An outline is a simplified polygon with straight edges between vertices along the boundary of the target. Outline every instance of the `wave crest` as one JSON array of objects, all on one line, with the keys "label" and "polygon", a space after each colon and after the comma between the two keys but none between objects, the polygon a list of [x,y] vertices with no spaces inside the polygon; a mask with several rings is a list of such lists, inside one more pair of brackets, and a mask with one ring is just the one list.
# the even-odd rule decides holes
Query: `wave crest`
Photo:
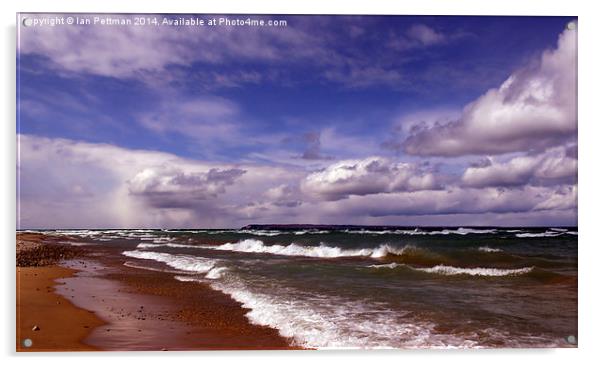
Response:
[{"label": "wave crest", "polygon": [[158,243],[160,244],[154,243],[141,243],[136,246],[136,248],[156,248],[161,247],[182,248],[199,248],[199,246],[197,245],[190,245],[171,243]]},{"label": "wave crest", "polygon": [[429,273],[452,276],[450,275],[460,275],[483,276],[499,277],[502,276],[512,276],[525,274],[531,272],[535,267],[528,267],[517,269],[480,268],[461,268],[443,265],[438,265],[430,268],[412,268],[416,270]]},{"label": "wave crest", "polygon": [[265,245],[263,241],[254,239],[246,239],[235,243],[228,243],[216,246],[207,246],[209,245],[197,246],[208,249],[239,252],[252,253],[265,253],[288,256],[300,256],[322,258],[355,257],[361,257],[382,258],[391,255],[402,255],[408,246],[400,248],[385,244],[375,248],[345,249],[334,246],[328,246],[323,244],[319,246],[304,246],[293,243],[286,245]]},{"label": "wave crest", "polygon": [[133,250],[135,251],[127,251],[121,252],[124,256],[141,259],[151,260],[163,263],[175,269],[198,273],[207,273],[216,265],[216,260],[209,259],[200,257],[196,257],[184,255],[175,255],[167,253]]},{"label": "wave crest", "polygon": [[489,253],[494,253],[501,252],[503,251],[502,249],[492,248],[487,246],[483,246],[478,248],[478,251]]}]

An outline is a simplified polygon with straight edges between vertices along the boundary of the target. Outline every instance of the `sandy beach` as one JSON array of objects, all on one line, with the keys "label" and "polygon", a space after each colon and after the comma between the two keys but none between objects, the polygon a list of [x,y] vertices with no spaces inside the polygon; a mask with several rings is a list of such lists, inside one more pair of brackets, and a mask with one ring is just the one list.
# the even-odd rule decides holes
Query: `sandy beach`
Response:
[{"label": "sandy beach", "polygon": [[[280,336],[275,329],[251,324],[245,315],[248,311],[230,297],[207,286],[167,279],[163,273],[127,267],[121,261],[108,259],[106,255],[83,248],[61,245],[56,238],[37,234],[17,233],[17,263],[25,266],[17,267],[17,351],[85,351],[108,350],[175,350],[294,349],[288,340]],[[25,338],[33,342],[29,348],[23,345]]]},{"label": "sandy beach", "polygon": [[[84,309],[74,306],[70,301],[59,295],[55,291],[57,280],[74,276],[74,271],[57,265],[42,267],[23,267],[17,268],[17,340],[16,347],[17,351],[94,351],[99,349],[94,346],[83,343],[84,339],[89,335],[94,328],[105,323],[95,315]],[[30,339],[32,343],[31,347],[27,347],[22,343],[26,339]]]}]

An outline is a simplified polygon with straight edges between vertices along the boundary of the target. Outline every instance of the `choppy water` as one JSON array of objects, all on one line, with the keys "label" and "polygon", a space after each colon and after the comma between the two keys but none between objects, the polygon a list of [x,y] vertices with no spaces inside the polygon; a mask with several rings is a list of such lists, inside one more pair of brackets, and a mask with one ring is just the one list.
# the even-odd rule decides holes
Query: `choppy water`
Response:
[{"label": "choppy water", "polygon": [[283,336],[292,338],[297,345],[319,348],[500,347],[540,347],[575,346],[572,336],[577,337],[577,229],[573,227],[557,228],[427,228],[241,230],[110,230],[50,231],[46,233],[76,237],[78,243],[117,247],[125,265],[161,271],[177,280],[202,282],[228,294],[251,310],[247,315],[252,322],[277,328]]}]

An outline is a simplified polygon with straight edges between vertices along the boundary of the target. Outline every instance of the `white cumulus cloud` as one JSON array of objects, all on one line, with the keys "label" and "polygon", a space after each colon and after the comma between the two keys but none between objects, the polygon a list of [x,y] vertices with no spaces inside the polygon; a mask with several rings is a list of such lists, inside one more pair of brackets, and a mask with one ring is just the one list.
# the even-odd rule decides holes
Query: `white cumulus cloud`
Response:
[{"label": "white cumulus cloud", "polygon": [[322,171],[315,172],[307,176],[302,183],[302,189],[305,193],[329,200],[337,200],[353,195],[367,195],[385,192],[426,190],[439,188],[434,173],[422,170],[414,164],[404,163],[396,163],[381,157],[370,157],[359,160],[343,160],[330,165]]},{"label": "white cumulus cloud", "polygon": [[575,136],[577,127],[576,103],[577,69],[577,30],[566,30],[559,37],[556,49],[545,51],[535,65],[515,72],[498,89],[492,89],[465,107],[458,121],[425,127],[415,131],[404,141],[403,146],[406,153],[425,156],[455,156],[473,154],[497,154],[520,151],[539,150],[558,145]]},{"label": "white cumulus cloud", "polygon": [[462,181],[464,185],[474,187],[501,186],[520,186],[528,184],[556,184],[566,182],[575,182],[577,177],[577,160],[571,156],[567,156],[564,149],[554,149],[538,155],[518,156],[506,162],[500,162],[489,160],[489,163],[482,166],[475,166],[467,168],[462,177]]}]

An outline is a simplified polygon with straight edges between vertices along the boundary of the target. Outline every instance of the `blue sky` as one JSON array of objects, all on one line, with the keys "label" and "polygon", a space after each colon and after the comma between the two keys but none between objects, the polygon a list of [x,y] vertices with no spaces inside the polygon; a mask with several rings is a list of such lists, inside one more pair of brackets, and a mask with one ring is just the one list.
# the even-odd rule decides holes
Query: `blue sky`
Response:
[{"label": "blue sky", "polygon": [[[576,30],[566,30],[571,17],[297,16],[252,16],[256,18],[287,20],[287,27],[201,27],[63,26],[20,27],[18,61],[18,123],[21,208],[20,223],[24,228],[61,227],[234,227],[250,223],[338,223],[420,225],[575,225],[576,217]],[[31,18],[44,18],[45,14],[25,14]],[[382,199],[392,205],[377,209]],[[134,15],[107,16],[134,19]]]}]

